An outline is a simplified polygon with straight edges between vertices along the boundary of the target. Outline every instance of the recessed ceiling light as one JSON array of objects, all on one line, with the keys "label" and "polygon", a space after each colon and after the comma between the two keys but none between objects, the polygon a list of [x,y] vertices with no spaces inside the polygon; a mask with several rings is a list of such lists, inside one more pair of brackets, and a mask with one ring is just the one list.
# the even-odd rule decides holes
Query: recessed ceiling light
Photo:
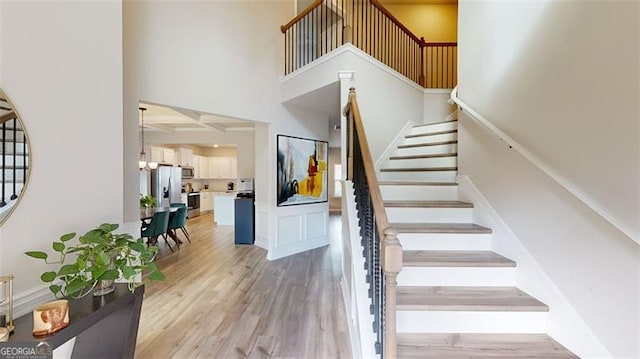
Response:
[{"label": "recessed ceiling light", "polygon": [[218,148],[220,146],[218,144],[214,144],[213,146],[214,148]]}]

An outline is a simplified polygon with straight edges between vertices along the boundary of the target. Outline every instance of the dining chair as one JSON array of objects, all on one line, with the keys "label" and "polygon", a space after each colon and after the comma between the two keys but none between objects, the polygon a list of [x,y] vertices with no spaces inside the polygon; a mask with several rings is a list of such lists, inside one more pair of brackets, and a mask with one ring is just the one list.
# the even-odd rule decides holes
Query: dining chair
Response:
[{"label": "dining chair", "polygon": [[170,203],[170,207],[186,207],[186,204],[181,202],[177,202],[179,203]]},{"label": "dining chair", "polygon": [[188,241],[191,242],[190,237],[185,227],[186,225],[187,214],[187,210],[186,206],[181,206],[173,215],[170,220],[168,226],[168,232],[171,231],[172,239],[175,235],[177,239],[176,230],[181,229]]},{"label": "dining chair", "polygon": [[[159,211],[154,214],[151,220],[147,226],[141,229],[141,238],[147,238],[147,245],[157,244],[157,237],[165,234],[167,230],[169,221],[169,211]],[[165,237],[165,241],[172,252],[173,252],[173,249]]]}]

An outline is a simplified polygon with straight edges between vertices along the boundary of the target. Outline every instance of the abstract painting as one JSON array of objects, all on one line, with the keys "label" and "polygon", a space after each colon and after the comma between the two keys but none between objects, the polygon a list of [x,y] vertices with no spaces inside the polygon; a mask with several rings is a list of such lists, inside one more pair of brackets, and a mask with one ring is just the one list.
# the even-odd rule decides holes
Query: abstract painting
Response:
[{"label": "abstract painting", "polygon": [[324,202],[328,202],[328,142],[283,135],[277,135],[277,206],[284,206]]}]

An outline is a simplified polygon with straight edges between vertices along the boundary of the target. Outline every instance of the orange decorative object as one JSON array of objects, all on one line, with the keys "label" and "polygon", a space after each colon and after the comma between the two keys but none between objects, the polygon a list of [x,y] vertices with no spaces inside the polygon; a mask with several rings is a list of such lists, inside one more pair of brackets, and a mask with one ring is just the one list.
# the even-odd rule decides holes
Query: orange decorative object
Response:
[{"label": "orange decorative object", "polygon": [[69,310],[68,300],[63,299],[45,303],[37,307],[33,312],[33,336],[37,337],[46,336],[65,328],[69,325]]}]

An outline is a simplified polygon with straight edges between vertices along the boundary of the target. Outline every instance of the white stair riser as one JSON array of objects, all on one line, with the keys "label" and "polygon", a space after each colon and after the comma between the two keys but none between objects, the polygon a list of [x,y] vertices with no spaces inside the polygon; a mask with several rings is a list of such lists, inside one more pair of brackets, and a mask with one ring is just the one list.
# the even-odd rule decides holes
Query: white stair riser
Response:
[{"label": "white stair riser", "polygon": [[405,266],[397,277],[398,285],[403,286],[515,286],[516,282],[516,267],[407,267]]},{"label": "white stair riser", "polygon": [[458,121],[451,121],[449,122],[440,123],[426,126],[418,126],[414,127],[410,130],[410,134],[414,135],[415,134],[421,134],[437,132],[443,131],[454,130],[458,128]]},{"label": "white stair riser", "polygon": [[398,238],[404,250],[491,250],[491,234],[469,234],[429,233],[399,233]]},{"label": "white stair riser", "polygon": [[425,186],[403,185],[382,185],[380,188],[382,196],[384,200],[458,200],[458,190],[457,186]]},{"label": "white stair riser", "polygon": [[457,332],[468,333],[546,333],[547,312],[486,312],[454,311],[408,311],[398,310],[397,315],[397,331],[404,333],[453,333]]},{"label": "white stair riser", "polygon": [[457,166],[457,156],[450,156],[448,157],[420,158],[414,159],[403,159],[389,160],[387,165],[383,166],[385,168],[422,168],[445,167],[453,167]]},{"label": "white stair riser", "polygon": [[404,148],[397,148],[395,155],[403,156],[404,155],[413,155],[432,154],[457,153],[457,144],[450,144],[446,145],[441,145],[427,146]]},{"label": "white stair riser", "polygon": [[[16,155],[15,157],[15,161],[18,166],[22,166],[25,162],[28,166],[29,162],[28,156],[20,155]],[[12,155],[6,155],[5,158],[5,166],[8,167],[12,166],[14,163],[14,156]],[[1,166],[2,161],[1,157],[0,160],[0,164]]]},{"label": "white stair riser", "polygon": [[380,172],[378,179],[380,181],[416,181],[439,182],[456,182],[457,171],[408,171],[406,172]]},{"label": "white stair riser", "polygon": [[442,134],[425,136],[405,138],[403,144],[415,144],[432,143],[437,142],[457,140],[457,133],[450,133],[446,134]]},{"label": "white stair riser", "polygon": [[472,208],[407,208],[385,207],[385,209],[389,222],[394,223],[471,223],[473,218]]}]

